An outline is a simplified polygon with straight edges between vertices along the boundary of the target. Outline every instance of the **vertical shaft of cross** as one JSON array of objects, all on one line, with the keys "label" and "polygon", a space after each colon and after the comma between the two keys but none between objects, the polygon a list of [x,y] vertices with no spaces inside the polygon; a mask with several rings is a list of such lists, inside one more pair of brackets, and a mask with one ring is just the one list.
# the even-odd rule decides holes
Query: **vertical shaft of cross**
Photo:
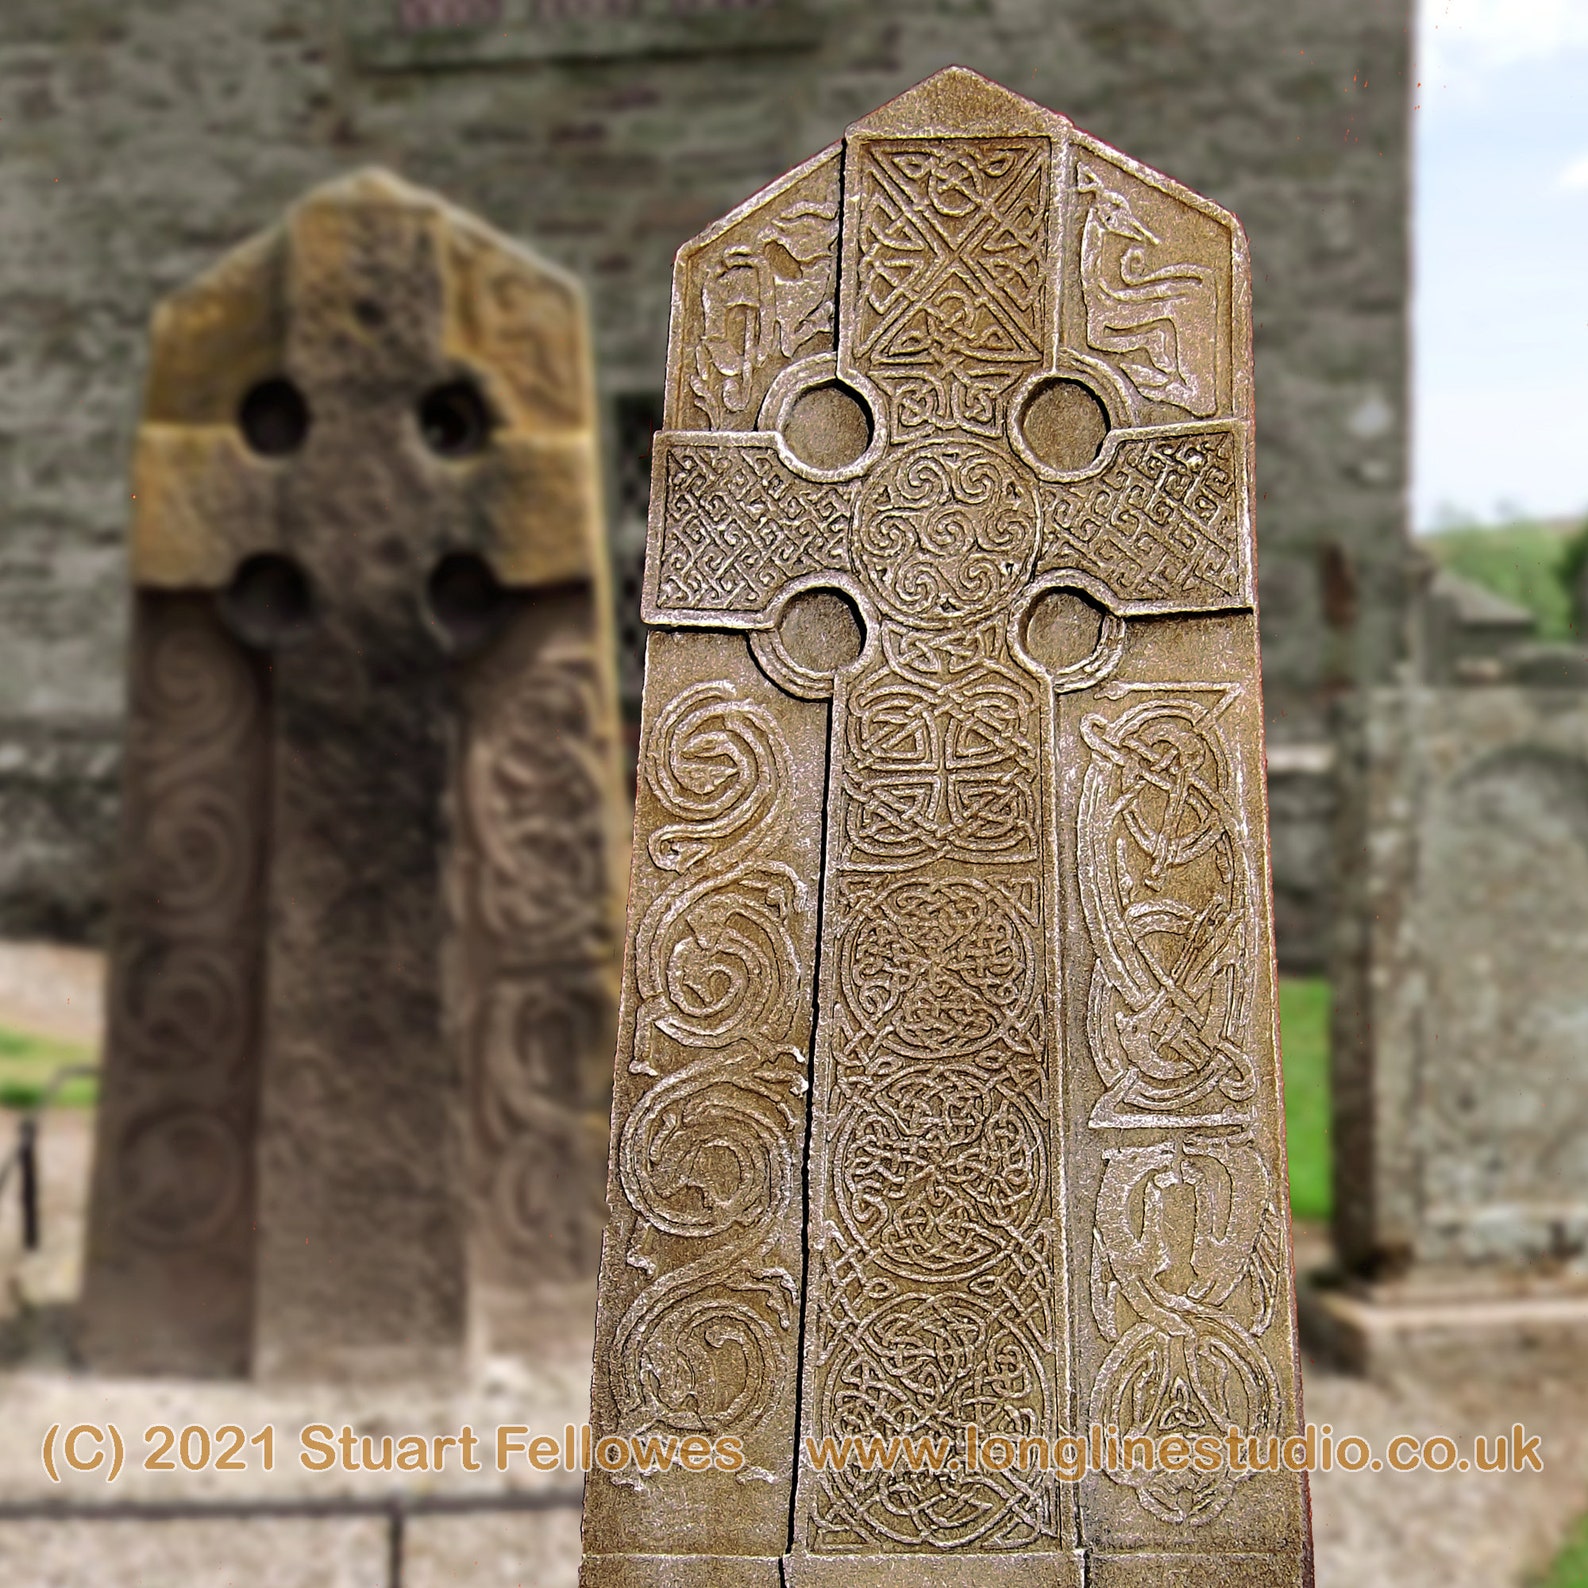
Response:
[{"label": "vertical shaft of cross", "polygon": [[[1055,1021],[1046,944],[1051,940],[1042,688],[1011,656],[1000,612],[965,636],[885,624],[876,664],[847,682],[833,709],[843,771],[834,793],[815,1085],[803,1434],[813,1438],[937,1438],[958,1452],[966,1427],[1052,1440],[1066,1420],[1062,1221],[1057,1199]],[[1011,1549],[1058,1533],[1058,1487],[1046,1477],[980,1472],[945,1492],[940,1477],[851,1469],[803,1473],[795,1545],[815,1555],[845,1548]]]}]

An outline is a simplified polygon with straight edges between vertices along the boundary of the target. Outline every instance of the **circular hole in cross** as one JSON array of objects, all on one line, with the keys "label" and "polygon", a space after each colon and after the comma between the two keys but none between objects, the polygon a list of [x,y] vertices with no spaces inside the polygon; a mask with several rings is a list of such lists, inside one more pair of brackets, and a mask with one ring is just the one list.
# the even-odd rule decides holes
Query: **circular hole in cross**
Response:
[{"label": "circular hole in cross", "polygon": [[1100,641],[1104,614],[1098,606],[1084,596],[1070,590],[1050,590],[1037,599],[1026,619],[1024,641],[1027,652],[1052,673],[1062,672],[1087,660],[1095,651]]},{"label": "circular hole in cross", "polygon": [[871,416],[865,404],[849,389],[834,381],[805,389],[791,404],[781,425],[784,442],[795,456],[812,469],[831,470],[846,467],[859,459],[870,446],[874,432]]},{"label": "circular hole in cross", "polygon": [[301,447],[309,431],[310,415],[306,400],[296,385],[284,377],[275,377],[256,384],[244,395],[238,411],[238,425],[250,449],[263,456],[276,457],[289,455]]},{"label": "circular hole in cross", "polygon": [[494,634],[506,609],[509,599],[488,563],[475,552],[458,552],[445,555],[435,566],[427,584],[427,597],[430,614],[453,653],[465,653],[479,648]]},{"label": "circular hole in cross", "polygon": [[818,588],[801,591],[789,600],[778,623],[777,636],[786,654],[799,667],[818,675],[829,675],[853,663],[864,649],[865,631],[861,616],[850,598],[835,589]]},{"label": "circular hole in cross", "polygon": [[220,600],[222,615],[234,633],[247,644],[264,650],[288,645],[303,637],[312,625],[314,614],[313,598],[307,575],[291,557],[275,553],[253,555],[240,563]]},{"label": "circular hole in cross", "polygon": [[1083,468],[1097,457],[1110,428],[1107,412],[1100,400],[1088,387],[1078,381],[1058,379],[1041,384],[1026,403],[1020,418],[1020,427],[1027,445],[1039,461],[1056,470],[1069,471]]},{"label": "circular hole in cross", "polygon": [[476,454],[486,446],[491,428],[491,415],[482,395],[471,381],[465,379],[450,382],[432,389],[420,399],[417,414],[421,436],[432,452],[444,458],[455,459]]}]

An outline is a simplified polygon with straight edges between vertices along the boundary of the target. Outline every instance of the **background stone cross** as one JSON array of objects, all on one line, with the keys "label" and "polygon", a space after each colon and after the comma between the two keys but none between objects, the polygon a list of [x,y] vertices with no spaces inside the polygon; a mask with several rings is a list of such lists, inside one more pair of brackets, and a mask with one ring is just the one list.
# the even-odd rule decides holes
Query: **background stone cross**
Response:
[{"label": "background stone cross", "polygon": [[471,1313],[502,1343],[544,1341],[559,1307],[585,1319],[594,1249],[596,1141],[603,1135],[619,902],[614,690],[592,393],[582,302],[574,282],[436,198],[378,172],[322,187],[159,309],[134,473],[132,689],[108,1035],[85,1298],[86,1346],[95,1362],[120,1370],[382,1375],[458,1366]]}]

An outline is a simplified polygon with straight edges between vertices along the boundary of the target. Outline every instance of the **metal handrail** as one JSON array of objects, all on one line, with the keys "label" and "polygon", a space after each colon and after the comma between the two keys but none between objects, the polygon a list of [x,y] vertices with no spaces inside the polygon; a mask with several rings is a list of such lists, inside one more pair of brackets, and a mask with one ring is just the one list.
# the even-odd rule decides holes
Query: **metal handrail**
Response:
[{"label": "metal handrail", "polygon": [[18,1171],[24,1250],[37,1251],[39,1243],[37,1146],[40,1115],[53,1105],[59,1093],[70,1080],[98,1076],[98,1067],[91,1065],[59,1066],[52,1074],[43,1094],[36,1103],[20,1111],[17,1144],[0,1164],[0,1194],[4,1191],[14,1166]]}]

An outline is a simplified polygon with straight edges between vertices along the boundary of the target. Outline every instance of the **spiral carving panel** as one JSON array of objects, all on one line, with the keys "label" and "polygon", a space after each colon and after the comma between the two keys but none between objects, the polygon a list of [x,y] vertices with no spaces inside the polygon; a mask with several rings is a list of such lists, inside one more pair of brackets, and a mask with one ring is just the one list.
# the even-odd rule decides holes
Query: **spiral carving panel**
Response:
[{"label": "spiral carving panel", "polygon": [[789,1502],[803,1271],[801,1235],[821,789],[808,768],[821,757],[826,708],[788,700],[759,675],[741,636],[706,635],[693,645],[662,633],[651,638],[647,677],[670,686],[664,702],[645,722],[639,764],[633,882],[613,1114],[609,1206],[593,1397],[597,1433],[732,1436],[742,1439],[746,1466],[741,1473],[620,1475],[591,1481],[586,1503],[609,1527],[669,1532],[689,1517],[684,1498],[706,1485],[743,1548],[780,1550]]},{"label": "spiral carving panel", "polygon": [[993,449],[972,442],[952,439],[923,443],[895,452],[873,472],[859,500],[853,546],[855,568],[883,611],[911,628],[953,628],[1002,610],[1028,578],[1039,534],[1034,488],[1027,472]]},{"label": "spiral carving panel", "polygon": [[592,617],[588,595],[567,594],[522,604],[490,652],[469,665],[462,680],[464,735],[456,775],[458,822],[452,881],[459,947],[451,957],[451,999],[465,1023],[465,1083],[469,1108],[468,1178],[474,1210],[471,1244],[495,1339],[532,1338],[533,1317],[575,1307],[582,1320],[598,1248],[611,1047],[616,1025],[617,973],[614,724],[605,706],[603,663],[591,641]]},{"label": "spiral carving panel", "polygon": [[[681,249],[674,293],[668,426],[657,442],[643,614],[652,627],[595,1403],[602,1429],[739,1435],[756,1451],[740,1474],[618,1476],[587,1488],[583,1588],[951,1588],[1129,1588],[1169,1580],[1277,1588],[1311,1584],[1303,1482],[1286,1472],[1248,1478],[1122,1466],[1063,1481],[1060,1436],[1104,1425],[1160,1435],[1236,1426],[1260,1441],[1294,1432],[1298,1409],[1279,1128],[1253,575],[1249,274],[1234,218],[984,79],[950,68],[853,125],[842,142]],[[727,320],[697,288],[732,256],[746,297],[761,261],[778,259],[776,301],[804,312],[812,347],[767,341],[765,312]],[[799,254],[754,251],[817,186],[837,201],[836,236],[806,213]],[[789,841],[819,810],[821,855]],[[1011,1459],[970,1459],[970,1426]],[[794,929],[820,902],[820,953]],[[798,1373],[797,1450],[786,1384]],[[803,1221],[803,1264],[785,1233]],[[815,266],[826,234],[837,271]]]},{"label": "spiral carving panel", "polygon": [[[124,778],[123,844],[110,957],[106,1044],[84,1308],[85,1348],[94,1362],[127,1371],[156,1366],[174,1331],[196,1371],[237,1372],[247,1363],[253,1289],[250,1227],[253,1215],[252,1141],[258,1084],[257,991],[260,967],[260,892],[267,785],[263,680],[203,598],[145,595],[135,607],[131,693]],[[185,1297],[180,1317],[172,1318],[169,1296],[179,1288]]]},{"label": "spiral carving panel", "polygon": [[[807,886],[773,854],[787,840],[792,769],[787,739],[773,714],[725,680],[698,685],[678,695],[653,726],[640,765],[649,792],[673,820],[657,829],[648,846],[651,862],[675,876],[647,911],[636,932],[634,1065],[659,1077],[616,1137],[617,1181],[640,1216],[639,1241],[649,1232],[702,1243],[694,1260],[656,1275],[617,1322],[608,1377],[619,1418],[634,1431],[756,1432],[774,1410],[793,1374],[792,1327],[798,1288],[794,1274],[774,1261],[782,1228],[795,1209],[795,1142],[804,1087],[803,1051],[794,1043],[806,957],[797,938],[812,909]],[[675,1068],[681,1055],[699,1050],[707,1055]],[[646,1268],[638,1246],[629,1261]]]}]

